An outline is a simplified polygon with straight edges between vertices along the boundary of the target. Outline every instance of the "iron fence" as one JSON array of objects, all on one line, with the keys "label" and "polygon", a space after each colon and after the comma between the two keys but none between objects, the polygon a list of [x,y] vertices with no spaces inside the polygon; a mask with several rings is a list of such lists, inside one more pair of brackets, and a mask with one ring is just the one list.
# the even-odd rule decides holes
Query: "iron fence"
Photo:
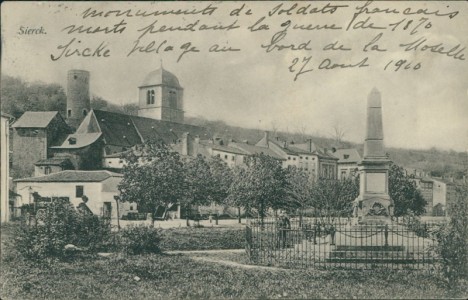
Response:
[{"label": "iron fence", "polygon": [[372,269],[376,268],[399,269],[433,269],[437,259],[434,252],[435,241],[431,237],[437,223],[421,223],[405,224],[394,222],[390,224],[374,225],[366,225],[352,224],[352,220],[342,218],[326,221],[315,218],[301,219],[292,219],[286,225],[281,219],[251,220],[246,227],[246,250],[251,262],[260,265],[277,266],[295,268],[306,268],[310,267],[323,268]]}]

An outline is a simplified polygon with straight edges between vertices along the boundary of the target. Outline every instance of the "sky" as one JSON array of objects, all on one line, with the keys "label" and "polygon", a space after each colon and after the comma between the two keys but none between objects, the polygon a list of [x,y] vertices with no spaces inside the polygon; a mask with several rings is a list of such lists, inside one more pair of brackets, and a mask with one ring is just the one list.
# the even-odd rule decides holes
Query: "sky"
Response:
[{"label": "sky", "polygon": [[[263,130],[302,131],[316,135],[333,136],[334,126],[344,130],[344,140],[361,143],[364,139],[367,96],[375,86],[382,96],[385,144],[390,147],[425,149],[433,147],[461,151],[468,151],[468,50],[468,8],[464,2],[371,2],[297,2],[276,2],[168,2],[104,2],[34,2],[2,4],[2,74],[20,77],[29,82],[38,81],[66,85],[66,74],[69,69],[83,69],[91,72],[90,92],[116,104],[136,103],[139,86],[146,75],[161,66],[176,75],[184,89],[185,115],[225,121],[229,124]],[[74,38],[70,47],[96,49],[101,42],[109,49],[110,57],[87,57],[72,55],[54,60]],[[206,13],[178,15],[172,14],[142,17],[111,14],[105,17],[105,12],[119,10],[173,12],[178,9]],[[108,34],[68,32],[71,26],[108,27],[110,32],[119,21],[124,24]],[[129,54],[136,44],[147,49],[151,42],[157,45],[173,45],[173,51]],[[198,21],[194,31],[172,31],[142,34],[148,26],[154,25],[154,31],[162,26],[184,27]],[[357,64],[366,58],[368,67],[320,69],[328,59],[333,64]],[[334,25],[342,29],[303,30],[293,29],[294,25]],[[239,28],[228,30],[200,30],[201,24],[227,26],[235,22]],[[248,28],[261,18],[270,29],[252,32]],[[214,44],[241,50],[221,53],[208,52]],[[419,39],[426,41],[416,50],[404,51],[404,45]],[[323,50],[326,45],[334,42],[352,50]],[[87,8],[103,12],[102,16],[83,17]],[[189,43],[200,51],[180,56]],[[42,34],[24,34],[25,30],[42,28]],[[364,52],[363,48],[380,34],[380,38]],[[293,79],[302,66],[304,70],[313,69]],[[244,5],[238,16],[229,14]],[[406,60],[397,71],[396,61]],[[457,49],[448,54],[430,52],[447,52],[458,45]],[[304,14],[315,8],[321,12]],[[380,28],[366,28],[371,23]],[[332,6],[348,6],[336,8],[331,14]],[[369,50],[377,44],[380,50]],[[434,46],[423,51],[423,45]],[[350,28],[345,30],[355,15]],[[267,52],[268,44],[273,49]]]}]

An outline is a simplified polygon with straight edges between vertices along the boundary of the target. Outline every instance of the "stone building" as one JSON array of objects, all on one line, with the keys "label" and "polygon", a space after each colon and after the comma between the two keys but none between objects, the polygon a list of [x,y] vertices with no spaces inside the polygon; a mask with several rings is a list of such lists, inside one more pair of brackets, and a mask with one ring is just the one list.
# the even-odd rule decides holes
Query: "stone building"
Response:
[{"label": "stone building", "polygon": [[67,79],[67,123],[73,128],[77,128],[77,127],[88,113],[91,107],[90,102],[90,90],[89,86],[90,82],[90,72],[83,70],[69,70]]},{"label": "stone building", "polygon": [[337,170],[338,178],[341,179],[349,178],[357,175],[358,169],[358,164],[361,160],[361,157],[356,149],[352,148],[346,149],[338,149],[334,150],[331,154],[337,158],[338,158],[337,165]]},{"label": "stone building", "polygon": [[10,217],[11,207],[13,203],[10,203],[10,178],[9,174],[10,150],[10,123],[13,119],[13,117],[7,114],[1,113],[0,134],[0,222],[6,222],[10,221]]},{"label": "stone building", "polygon": [[33,112],[27,111],[12,125],[13,131],[13,137],[12,158],[13,167],[22,177],[34,175],[34,164],[39,161],[52,157],[51,147],[61,144],[64,140],[71,130],[64,120],[58,112]]}]

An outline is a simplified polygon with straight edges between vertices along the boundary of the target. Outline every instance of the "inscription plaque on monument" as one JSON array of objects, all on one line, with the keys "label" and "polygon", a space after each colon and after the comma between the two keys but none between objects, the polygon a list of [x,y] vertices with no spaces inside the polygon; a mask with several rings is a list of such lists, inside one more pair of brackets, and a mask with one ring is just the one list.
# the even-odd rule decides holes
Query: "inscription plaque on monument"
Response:
[{"label": "inscription plaque on monument", "polygon": [[369,192],[380,193],[384,193],[386,190],[386,174],[384,173],[366,173],[366,191]]}]

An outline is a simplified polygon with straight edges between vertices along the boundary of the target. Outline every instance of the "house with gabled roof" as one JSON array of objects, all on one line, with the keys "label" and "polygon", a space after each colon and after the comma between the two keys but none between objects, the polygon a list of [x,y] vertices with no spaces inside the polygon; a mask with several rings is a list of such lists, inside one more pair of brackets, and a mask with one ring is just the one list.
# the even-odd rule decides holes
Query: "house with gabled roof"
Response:
[{"label": "house with gabled roof", "polygon": [[[92,171],[72,170],[67,170],[42,176],[31,177],[14,180],[17,186],[17,192],[20,196],[21,202],[18,206],[34,203],[34,194],[42,201],[52,201],[57,198],[68,199],[71,204],[76,208],[82,201],[82,197],[86,196],[88,199],[87,205],[94,214],[100,216],[117,217],[117,206],[115,196],[119,196],[118,185],[122,179],[121,174],[103,170]],[[135,203],[119,203],[119,216],[125,215],[128,211],[136,211],[137,207]]]},{"label": "house with gabled roof", "polygon": [[52,157],[51,147],[62,144],[67,136],[72,130],[58,112],[53,111],[35,112],[27,111],[12,125],[13,131],[12,163],[14,169],[18,171],[21,176],[33,176],[35,169],[34,164],[39,161]]},{"label": "house with gabled roof", "polygon": [[330,154],[339,159],[337,160],[338,175],[341,180],[342,179],[349,178],[356,175],[358,168],[358,164],[361,160],[361,157],[356,149],[352,148],[346,149],[336,149]]}]

